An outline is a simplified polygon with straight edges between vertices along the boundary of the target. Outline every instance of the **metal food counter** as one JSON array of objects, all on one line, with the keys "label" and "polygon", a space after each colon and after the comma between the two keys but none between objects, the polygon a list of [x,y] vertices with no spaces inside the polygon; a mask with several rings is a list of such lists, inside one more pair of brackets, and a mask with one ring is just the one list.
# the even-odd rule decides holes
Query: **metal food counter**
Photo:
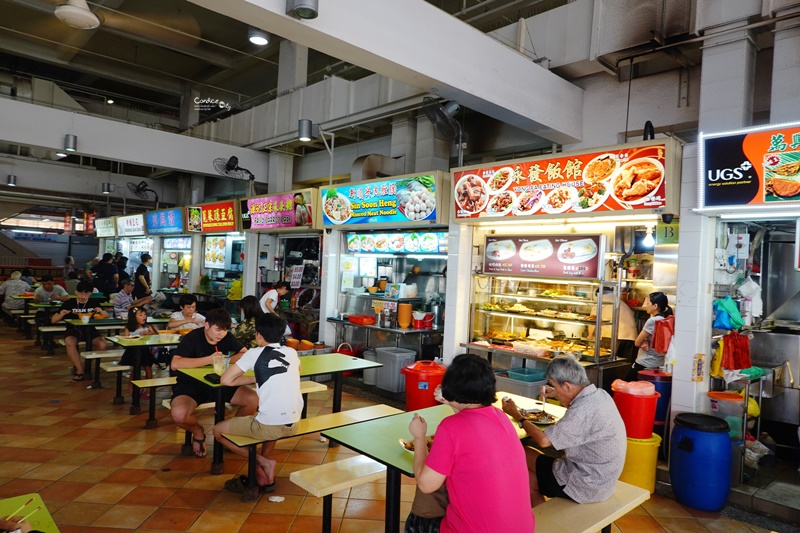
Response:
[{"label": "metal food counter", "polygon": [[440,327],[429,329],[414,329],[388,328],[375,325],[364,325],[352,323],[346,319],[328,318],[326,321],[334,325],[336,332],[336,346],[345,341],[354,346],[362,344],[369,349],[391,346],[413,350],[417,353],[416,359],[431,359],[440,356],[440,349],[443,339],[444,328]]}]

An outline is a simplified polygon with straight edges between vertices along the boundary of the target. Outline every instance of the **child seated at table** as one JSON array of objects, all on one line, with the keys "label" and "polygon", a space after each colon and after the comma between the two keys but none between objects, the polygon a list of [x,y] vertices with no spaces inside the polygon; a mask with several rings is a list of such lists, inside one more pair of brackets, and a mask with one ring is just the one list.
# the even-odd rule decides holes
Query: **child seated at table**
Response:
[{"label": "child seated at table", "polygon": [[[153,324],[147,324],[147,313],[143,307],[135,306],[129,309],[128,313],[127,324],[123,331],[123,336],[136,336],[155,335],[159,333]],[[145,379],[152,379],[153,375],[152,370],[152,365],[156,363],[152,348],[144,347],[130,347],[125,350],[119,364],[133,366],[135,359],[135,351],[140,349],[141,365],[144,369]],[[141,392],[141,399],[149,399],[149,390],[146,389]],[[131,377],[131,381],[139,379],[139,376],[134,376],[132,372]]]},{"label": "child seated at table", "polygon": [[[263,493],[272,492],[275,488],[275,470],[277,461],[268,457],[275,446],[275,441],[296,434],[301,416],[303,403],[300,387],[300,361],[296,350],[279,344],[287,323],[276,314],[265,314],[256,318],[256,340],[258,347],[250,349],[221,376],[221,384],[227,386],[240,386],[256,383],[259,402],[258,412],[253,416],[237,417],[223,421],[215,425],[213,431],[216,443],[220,443],[233,452],[243,457],[248,457],[248,449],[238,447],[223,437],[223,433],[243,435],[266,440],[262,446],[261,454],[256,456],[258,464],[256,471],[257,482]],[[248,481],[246,476],[239,476],[225,482],[225,489],[239,493],[244,491]],[[254,376],[243,376],[248,370],[254,370]]]}]

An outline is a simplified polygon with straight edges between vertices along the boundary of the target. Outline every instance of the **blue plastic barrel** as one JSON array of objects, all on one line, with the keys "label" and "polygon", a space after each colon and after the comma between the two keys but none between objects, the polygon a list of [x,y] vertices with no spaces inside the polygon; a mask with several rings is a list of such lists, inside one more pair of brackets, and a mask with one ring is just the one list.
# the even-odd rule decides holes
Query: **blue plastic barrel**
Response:
[{"label": "blue plastic barrel", "polygon": [[732,451],[728,424],[723,420],[708,415],[692,413],[681,413],[675,417],[670,446],[670,477],[675,497],[680,503],[699,510],[710,511],[719,511],[725,504],[731,484],[731,471]]}]

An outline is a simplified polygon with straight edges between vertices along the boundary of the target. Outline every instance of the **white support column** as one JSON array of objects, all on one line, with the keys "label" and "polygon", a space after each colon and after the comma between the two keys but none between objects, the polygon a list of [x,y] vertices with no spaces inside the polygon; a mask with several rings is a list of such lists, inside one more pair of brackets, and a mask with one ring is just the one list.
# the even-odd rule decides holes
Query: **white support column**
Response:
[{"label": "white support column", "polygon": [[472,338],[470,329],[471,297],[473,226],[457,224],[451,224],[449,229],[448,242],[448,252],[444,324],[443,359],[445,364],[449,364],[454,356],[465,351],[459,345],[462,339],[468,340]]},{"label": "white support column", "polygon": [[442,137],[425,116],[420,116],[417,121],[416,136],[416,149],[414,167],[412,172],[421,171],[440,170],[449,171],[450,151],[450,142]]},{"label": "white support column", "polygon": [[[800,80],[800,27],[796,26],[796,19],[777,23],[774,34],[773,65],[771,99],[771,123],[782,123],[800,119],[800,90],[798,90],[798,80]],[[775,14],[781,16],[800,11],[799,7],[793,9],[779,12]]]},{"label": "white support column", "polygon": [[294,156],[279,152],[271,151],[270,154],[268,169],[268,190],[270,194],[274,194],[293,189],[293,180]]},{"label": "white support column", "polygon": [[189,293],[193,293],[197,291],[203,260],[203,234],[195,234],[191,236],[191,260],[188,280],[186,285]]},{"label": "white support column", "polygon": [[249,295],[254,295],[257,297],[261,296],[256,294],[254,289],[257,285],[258,277],[260,274],[258,267],[258,250],[259,234],[252,232],[245,232],[244,256],[242,282],[242,297]]},{"label": "white support column", "polygon": [[339,298],[338,290],[339,286],[340,244],[341,238],[339,232],[327,230],[323,235],[323,254],[321,267],[324,278],[321,284],[321,291],[319,325],[319,340],[323,341],[329,346],[335,344],[335,328],[327,322],[327,318],[334,316],[338,306]]},{"label": "white support column", "polygon": [[410,114],[394,118],[392,125],[391,146],[390,158],[399,159],[402,165],[401,174],[413,173],[415,171],[417,131],[417,120]]}]

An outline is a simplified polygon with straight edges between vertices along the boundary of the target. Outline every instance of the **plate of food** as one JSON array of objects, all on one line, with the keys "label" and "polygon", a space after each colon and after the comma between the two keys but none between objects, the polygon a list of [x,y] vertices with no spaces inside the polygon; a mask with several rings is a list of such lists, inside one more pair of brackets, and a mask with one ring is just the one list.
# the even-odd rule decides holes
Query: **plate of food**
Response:
[{"label": "plate of food", "polygon": [[360,242],[361,251],[366,252],[372,252],[374,249],[375,243],[373,235],[362,235]]},{"label": "plate of food", "polygon": [[664,168],[661,162],[653,158],[644,157],[631,160],[621,166],[618,173],[611,181],[611,194],[617,201],[631,205],[636,205],[644,203],[658,190],[664,178]]},{"label": "plate of food", "polygon": [[347,242],[348,250],[352,252],[359,252],[361,249],[360,239],[359,235],[349,235],[347,238]]},{"label": "plate of food", "polygon": [[514,170],[510,167],[504,167],[494,172],[493,176],[487,181],[487,188],[490,194],[497,194],[507,189],[513,180],[514,176]]},{"label": "plate of food", "polygon": [[602,205],[606,200],[610,193],[610,189],[607,184],[602,183],[588,184],[578,190],[577,195],[577,199],[574,206],[575,212],[588,212],[593,211]]},{"label": "plate of food", "polygon": [[557,256],[561,263],[572,264],[583,263],[593,258],[597,255],[598,251],[596,244],[590,239],[586,238],[573,241],[562,243],[558,249]]},{"label": "plate of food", "polygon": [[432,233],[424,233],[420,240],[420,247],[422,251],[429,252],[434,252],[438,251],[438,239],[436,235]]},{"label": "plate of food", "polygon": [[493,260],[505,260],[515,255],[517,251],[514,241],[507,239],[500,241],[495,241],[488,244],[486,248],[486,257]]},{"label": "plate of food", "polygon": [[585,183],[590,185],[603,182],[611,178],[618,168],[619,164],[615,155],[606,153],[598,156],[591,160],[583,169],[582,176]]},{"label": "plate of food", "polygon": [[419,239],[416,233],[413,233],[408,235],[405,239],[405,250],[408,252],[417,252],[419,249]]},{"label": "plate of food", "polygon": [[348,198],[344,195],[335,191],[335,189],[329,189],[324,200],[324,212],[327,217],[333,224],[338,225],[343,224],[349,220],[352,215],[350,202]]},{"label": "plate of food", "polygon": [[225,238],[219,238],[217,244],[220,249],[224,250],[225,248],[226,242]]},{"label": "plate of food", "polygon": [[543,204],[542,210],[549,214],[558,214],[567,211],[574,203],[577,197],[577,190],[573,187],[561,187],[551,191],[547,196]]},{"label": "plate of food", "polygon": [[540,240],[530,241],[521,245],[519,252],[520,258],[526,261],[539,261],[550,257],[554,251],[552,244],[548,239],[541,239]]},{"label": "plate of food", "polygon": [[405,243],[405,239],[403,235],[399,234],[393,234],[389,239],[389,248],[393,251],[397,252],[398,251],[403,251]]},{"label": "plate of food", "polygon": [[510,212],[514,207],[516,203],[516,196],[513,192],[507,191],[503,191],[491,197],[486,208],[486,213],[490,216],[503,216]]},{"label": "plate of food", "polygon": [[474,214],[481,211],[485,208],[489,198],[489,194],[487,186],[483,179],[476,175],[472,174],[468,174],[459,179],[455,187],[456,202],[460,209],[468,213]]},{"label": "plate of food", "polygon": [[520,409],[520,414],[533,423],[539,425],[549,425],[553,424],[557,421],[554,416],[540,409]]},{"label": "plate of food", "polygon": [[384,252],[388,250],[389,246],[389,240],[388,235],[384,234],[379,234],[374,236],[375,250],[379,252]]},{"label": "plate of food", "polygon": [[119,339],[128,340],[135,340],[141,338],[141,336],[139,335],[128,335],[126,336],[122,335],[118,337]]},{"label": "plate of food", "polygon": [[540,190],[534,190],[532,191],[527,191],[519,194],[514,209],[515,215],[527,215],[535,213],[540,207],[545,197],[545,193]]},{"label": "plate of food", "polygon": [[[408,452],[414,453],[415,449],[415,443],[413,439],[405,440],[400,438],[399,441],[404,450]],[[435,436],[426,436],[426,442],[429,453]]]}]

